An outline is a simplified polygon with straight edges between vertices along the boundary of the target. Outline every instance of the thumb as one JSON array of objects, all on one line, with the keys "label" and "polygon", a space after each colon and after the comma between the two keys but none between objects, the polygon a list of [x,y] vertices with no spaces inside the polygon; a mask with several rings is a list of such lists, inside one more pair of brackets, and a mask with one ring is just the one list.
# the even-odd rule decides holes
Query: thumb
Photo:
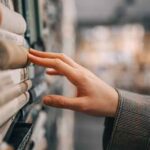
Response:
[{"label": "thumb", "polygon": [[43,102],[47,105],[59,108],[73,109],[72,110],[80,111],[80,108],[83,106],[81,106],[82,104],[80,98],[72,98],[56,95],[48,95],[50,96],[46,96],[43,98]]}]

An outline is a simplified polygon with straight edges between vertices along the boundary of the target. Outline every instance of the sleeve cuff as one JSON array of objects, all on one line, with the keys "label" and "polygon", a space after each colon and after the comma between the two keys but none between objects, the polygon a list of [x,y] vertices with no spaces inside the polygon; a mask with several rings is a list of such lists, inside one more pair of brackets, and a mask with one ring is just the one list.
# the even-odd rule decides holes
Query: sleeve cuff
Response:
[{"label": "sleeve cuff", "polygon": [[[148,96],[143,96],[129,92],[124,91],[120,90],[117,90],[119,95],[119,101],[118,108],[117,110],[115,119],[111,118],[106,118],[105,124],[104,141],[104,148],[108,150],[148,150],[148,148],[150,137],[150,97]],[[106,139],[106,135],[108,136]],[[106,147],[107,144],[107,149]]]}]

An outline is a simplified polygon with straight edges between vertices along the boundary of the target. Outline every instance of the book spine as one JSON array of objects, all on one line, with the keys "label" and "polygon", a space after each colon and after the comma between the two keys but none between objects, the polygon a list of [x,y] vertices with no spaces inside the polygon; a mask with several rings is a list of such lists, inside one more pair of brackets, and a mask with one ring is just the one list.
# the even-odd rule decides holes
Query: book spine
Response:
[{"label": "book spine", "polygon": [[[45,135],[46,130],[45,132],[45,126],[47,118],[47,114],[45,112],[41,111],[35,125],[31,138],[31,141],[35,142],[34,143],[34,148],[33,148],[34,150],[41,149],[47,149],[47,143]],[[42,146],[41,144],[42,141]]]},{"label": "book spine", "polygon": [[7,7],[5,0],[0,0],[0,4],[1,3]]},{"label": "book spine", "polygon": [[23,14],[23,11],[22,0],[13,0],[14,6],[15,11],[21,13],[19,14]]},{"label": "book spine", "polygon": [[6,104],[11,101],[13,101],[11,100],[19,96],[24,93],[32,87],[32,83],[29,79],[28,81],[26,81],[15,86],[8,89],[9,90],[3,90],[5,91],[1,92],[0,97],[0,106],[2,106]]},{"label": "book spine", "polygon": [[0,40],[0,69],[14,69],[26,67],[28,63],[28,58],[27,53],[28,55],[28,49],[24,48],[26,47],[19,46],[11,42],[6,41],[2,40]]},{"label": "book spine", "polygon": [[42,110],[42,105],[38,104],[33,104],[32,106],[31,104],[31,108],[29,105],[28,110],[27,110],[24,109],[24,112],[25,110],[27,115],[25,121],[27,123],[33,123],[31,124],[35,123],[36,120],[40,111]]},{"label": "book spine", "polygon": [[0,85],[0,90],[2,90],[9,86],[18,84],[28,79],[29,79],[28,69],[27,68],[23,68],[23,69],[10,70],[6,71],[0,71],[0,82],[1,80]]},{"label": "book spine", "polygon": [[9,9],[14,11],[14,7],[13,0],[6,0],[6,4]]},{"label": "book spine", "polygon": [[[29,128],[27,133],[25,134],[18,147],[16,148],[19,150],[28,150],[26,148],[29,141],[31,137],[33,128],[31,127],[27,127]],[[29,125],[29,124],[25,124],[28,125]],[[30,125],[30,126],[31,126],[32,125]],[[21,134],[21,133],[20,132],[20,134]],[[41,150],[41,149],[40,148],[40,150]]]},{"label": "book spine", "polygon": [[32,0],[33,1],[29,0],[24,0],[23,3],[23,11],[25,19],[26,19],[28,29],[27,27],[27,31],[25,35],[26,38],[30,44],[31,45],[37,42],[37,31],[36,33],[37,26],[35,22],[35,8],[34,1]]},{"label": "book spine", "polygon": [[20,96],[14,99],[10,102],[2,107],[1,106],[0,113],[0,119],[1,117],[0,122],[0,126],[1,126],[7,121],[14,115],[24,106],[29,102],[29,94],[26,92],[27,93],[23,94]]},{"label": "book spine", "polygon": [[15,12],[11,10],[1,3],[0,4],[0,27],[11,32],[22,35],[25,33],[26,29],[26,23],[24,19],[20,14]]},{"label": "book spine", "polygon": [[23,36],[15,34],[16,33],[12,33],[8,31],[1,29],[0,30],[0,39],[5,40],[9,40],[7,41],[13,42],[20,46],[24,46],[25,44],[25,40]]},{"label": "book spine", "polygon": [[10,9],[14,11],[14,7],[13,0],[0,0],[0,2]]},{"label": "book spine", "polygon": [[35,10],[34,8],[35,13],[35,17],[36,17],[35,21],[37,26],[37,35],[38,39],[42,39],[43,37],[42,31],[43,27],[42,21],[42,17],[41,13],[42,15],[42,10],[40,9],[41,7],[40,6],[43,1],[38,1],[40,0],[36,1],[38,0],[34,0]]}]

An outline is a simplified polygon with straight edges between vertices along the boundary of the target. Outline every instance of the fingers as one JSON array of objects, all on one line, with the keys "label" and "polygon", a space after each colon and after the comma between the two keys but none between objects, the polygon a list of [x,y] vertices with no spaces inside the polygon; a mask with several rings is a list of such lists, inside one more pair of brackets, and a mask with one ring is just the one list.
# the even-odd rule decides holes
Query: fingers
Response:
[{"label": "fingers", "polygon": [[53,68],[54,69],[61,74],[64,74],[70,81],[77,82],[77,77],[78,77],[75,69],[70,66],[59,59],[54,59],[42,58],[35,56],[31,54],[28,54],[28,57],[30,61],[38,65],[49,68]]},{"label": "fingers", "polygon": [[52,68],[56,68],[56,63],[55,65],[56,61],[57,60],[44,58],[37,57],[31,54],[28,54],[28,57],[31,62],[37,65],[49,68],[52,67]]},{"label": "fingers", "polygon": [[72,59],[61,53],[43,52],[31,49],[30,50],[30,54],[31,54],[38,57],[44,58],[57,59],[57,58],[72,66],[76,67],[77,65]]},{"label": "fingers", "polygon": [[48,69],[50,70],[46,70],[46,74],[51,75],[63,75],[63,74],[53,69]]},{"label": "fingers", "polygon": [[82,111],[82,102],[80,98],[70,98],[62,96],[54,95],[49,95],[51,96],[46,96],[43,98],[43,102],[47,105],[59,108],[64,108],[73,110],[78,111]]}]

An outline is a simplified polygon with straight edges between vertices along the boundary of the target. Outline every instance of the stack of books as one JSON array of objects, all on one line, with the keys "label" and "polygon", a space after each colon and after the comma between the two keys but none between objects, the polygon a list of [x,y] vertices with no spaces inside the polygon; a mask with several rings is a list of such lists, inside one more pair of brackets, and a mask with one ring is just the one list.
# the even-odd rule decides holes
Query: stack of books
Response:
[{"label": "stack of books", "polygon": [[[44,93],[48,93],[52,92],[57,94],[61,92],[60,80],[56,79],[57,81],[45,80],[44,68],[29,63],[27,56],[29,48],[31,48],[43,51],[51,51],[60,52],[61,47],[60,40],[59,32],[60,24],[60,18],[58,18],[59,6],[59,0],[56,1],[52,0],[0,0],[0,150],[4,150],[31,149],[31,150],[38,149],[56,149],[57,135],[56,137],[57,120],[59,114],[58,110],[41,105],[41,98]],[[47,81],[48,81],[51,86],[47,89]]]},{"label": "stack of books", "polygon": [[32,86],[32,82],[29,78],[29,72],[27,67],[28,63],[27,55],[28,51],[28,49],[25,45],[24,33],[25,33],[27,26],[25,20],[22,16],[22,15],[14,11],[14,7],[13,2],[12,0],[1,0],[0,3],[0,143],[3,148],[0,149],[7,149],[8,146],[2,142],[11,125],[14,119],[16,114],[29,102],[30,96],[28,91]]}]

